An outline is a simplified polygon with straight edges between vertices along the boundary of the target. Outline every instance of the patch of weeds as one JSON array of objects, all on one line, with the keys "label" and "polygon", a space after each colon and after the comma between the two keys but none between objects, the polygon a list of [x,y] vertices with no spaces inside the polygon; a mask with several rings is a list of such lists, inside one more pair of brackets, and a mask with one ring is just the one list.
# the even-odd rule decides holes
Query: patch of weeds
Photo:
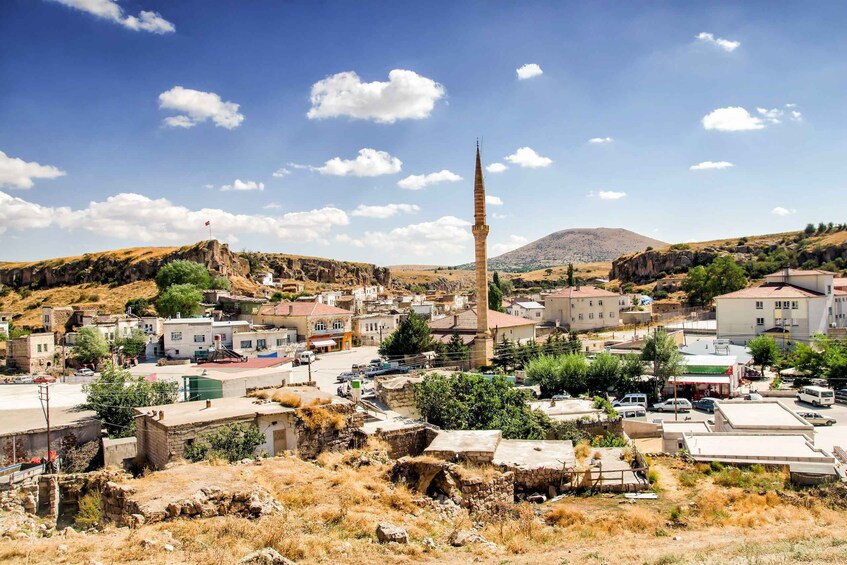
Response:
[{"label": "patch of weeds", "polygon": [[666,530],[662,529],[657,529],[654,535],[657,537],[666,537],[669,535]]},{"label": "patch of weeds", "polygon": [[653,561],[653,565],[669,565],[682,562],[683,558],[676,554],[665,554]]}]

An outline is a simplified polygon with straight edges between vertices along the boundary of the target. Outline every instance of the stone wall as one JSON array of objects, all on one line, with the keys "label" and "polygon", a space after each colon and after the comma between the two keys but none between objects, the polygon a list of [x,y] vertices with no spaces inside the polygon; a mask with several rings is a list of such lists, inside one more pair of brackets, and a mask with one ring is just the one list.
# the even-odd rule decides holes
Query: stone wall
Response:
[{"label": "stone wall", "polygon": [[393,459],[410,456],[419,456],[423,451],[431,442],[437,434],[437,430],[431,428],[424,424],[418,425],[406,428],[386,431],[379,429],[371,435],[387,443],[389,447],[389,456]]},{"label": "stone wall", "polygon": [[[297,436],[297,455],[303,459],[314,459],[321,453],[325,451],[340,451],[348,449],[356,445],[355,434],[364,424],[364,414],[356,412],[354,403],[344,403],[300,408],[297,412],[296,430]],[[308,428],[302,416],[305,411],[316,411],[323,410],[333,413],[340,414],[346,419],[344,425],[339,430],[332,426],[322,429],[312,429]]]},{"label": "stone wall", "polygon": [[551,488],[558,494],[564,477],[566,484],[570,477],[570,474],[565,472],[562,468],[544,468],[524,469],[504,465],[499,468],[505,472],[511,472],[514,476],[514,485],[515,491],[525,493],[538,493],[549,496]]},{"label": "stone wall", "polygon": [[380,401],[386,405],[389,409],[394,410],[405,408],[412,408],[416,407],[415,397],[415,385],[421,382],[422,378],[403,376],[398,377],[393,376],[386,378],[376,378],[374,384],[375,392]]},{"label": "stone wall", "polygon": [[577,420],[577,427],[588,434],[592,437],[599,436],[604,436],[609,432],[618,436],[623,436],[623,429],[622,418],[617,417],[613,419],[588,421],[582,420]]}]

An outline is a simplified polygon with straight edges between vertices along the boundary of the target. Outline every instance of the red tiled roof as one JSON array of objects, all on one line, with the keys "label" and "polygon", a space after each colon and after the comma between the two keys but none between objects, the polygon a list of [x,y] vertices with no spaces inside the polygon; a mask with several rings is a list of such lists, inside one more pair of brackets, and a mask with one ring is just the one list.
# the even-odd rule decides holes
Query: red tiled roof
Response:
[{"label": "red tiled roof", "polygon": [[615,297],[619,296],[618,294],[598,288],[590,286],[581,286],[577,287],[568,287],[546,296],[554,297],[575,298],[594,298]]},{"label": "red tiled roof", "polygon": [[717,298],[810,298],[824,296],[823,294],[793,285],[781,283],[767,283],[757,287],[746,288],[741,290],[716,297]]},{"label": "red tiled roof", "polygon": [[[458,314],[450,315],[440,319],[428,322],[431,329],[438,331],[475,331],[477,327],[477,313],[475,308],[464,310]],[[533,321],[499,312],[488,309],[488,323],[489,329],[514,327],[536,325]]]},{"label": "red tiled roof", "polygon": [[313,302],[281,302],[276,304],[261,306],[259,312],[260,315],[273,316],[296,317],[345,314],[352,315],[351,311],[321,303]]}]

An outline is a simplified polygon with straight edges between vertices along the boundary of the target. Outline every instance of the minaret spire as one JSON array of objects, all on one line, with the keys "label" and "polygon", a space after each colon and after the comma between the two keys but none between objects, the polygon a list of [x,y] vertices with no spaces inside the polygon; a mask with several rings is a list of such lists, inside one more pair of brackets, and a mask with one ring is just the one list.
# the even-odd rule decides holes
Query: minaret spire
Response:
[{"label": "minaret spire", "polygon": [[472,364],[477,367],[484,365],[489,365],[493,356],[493,343],[488,323],[488,279],[487,256],[487,236],[489,232],[489,227],[486,222],[484,177],[483,177],[479,144],[477,140],[474,192],[474,223],[472,230],[475,241],[475,264],[477,308],[477,329],[474,341]]}]

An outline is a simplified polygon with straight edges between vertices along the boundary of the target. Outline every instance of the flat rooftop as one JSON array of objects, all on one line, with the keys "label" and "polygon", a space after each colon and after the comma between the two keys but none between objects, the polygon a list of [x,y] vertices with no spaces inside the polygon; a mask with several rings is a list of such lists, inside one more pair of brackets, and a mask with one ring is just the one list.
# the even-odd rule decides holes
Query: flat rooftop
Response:
[{"label": "flat rooftop", "polygon": [[721,459],[742,461],[751,460],[768,462],[795,461],[829,462],[834,460],[824,452],[816,449],[804,434],[777,435],[738,433],[712,433],[708,434],[684,434],[685,447],[693,458]]},{"label": "flat rooftop", "polygon": [[498,465],[525,470],[542,469],[562,469],[566,466],[572,468],[576,466],[576,461],[572,442],[568,441],[540,440],[501,440],[496,449],[492,463]]},{"label": "flat rooftop", "polygon": [[662,422],[662,428],[664,432],[677,433],[709,433],[711,430],[706,422],[698,421],[679,422],[669,421]]},{"label": "flat rooftop", "polygon": [[502,434],[500,430],[455,430],[451,431],[441,431],[424,451],[425,454],[434,452],[459,454],[464,453],[494,453],[501,440]]},{"label": "flat rooftop", "polygon": [[197,364],[196,367],[209,370],[236,371],[243,371],[253,369],[269,368],[290,363],[293,359],[288,357],[264,358],[252,357],[245,362],[235,359],[226,359],[219,362],[206,362]]},{"label": "flat rooftop", "polygon": [[[6,436],[46,431],[46,422],[44,414],[41,408],[27,408],[23,409],[5,410],[0,411],[0,436]],[[83,425],[97,420],[96,413],[90,410],[78,410],[72,407],[55,407],[50,409],[51,429],[61,429]]]},{"label": "flat rooftop", "polygon": [[716,401],[716,412],[718,409],[730,425],[735,428],[760,428],[764,429],[776,427],[812,429],[811,425],[801,418],[779,401],[763,400],[755,401]]}]

